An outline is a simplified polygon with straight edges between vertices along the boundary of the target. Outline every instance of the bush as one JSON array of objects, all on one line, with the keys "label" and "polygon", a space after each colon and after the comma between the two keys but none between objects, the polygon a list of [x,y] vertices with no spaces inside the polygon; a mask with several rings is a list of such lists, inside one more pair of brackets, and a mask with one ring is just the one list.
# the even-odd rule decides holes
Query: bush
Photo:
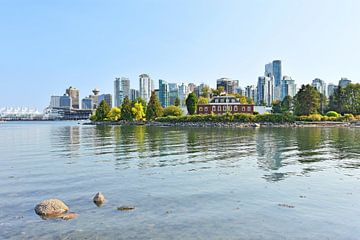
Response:
[{"label": "bush", "polygon": [[327,117],[338,117],[341,115],[339,114],[335,111],[328,111],[326,114]]},{"label": "bush", "polygon": [[163,116],[165,117],[170,116],[180,116],[184,113],[182,111],[179,107],[172,105],[171,106],[164,108],[163,112]]}]

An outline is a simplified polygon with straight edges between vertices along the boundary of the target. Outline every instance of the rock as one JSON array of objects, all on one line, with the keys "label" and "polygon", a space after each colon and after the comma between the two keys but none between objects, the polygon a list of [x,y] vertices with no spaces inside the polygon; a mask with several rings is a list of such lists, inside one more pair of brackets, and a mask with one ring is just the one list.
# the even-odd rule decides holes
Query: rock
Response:
[{"label": "rock", "polygon": [[58,199],[48,199],[41,202],[37,205],[36,206],[34,210],[35,210],[36,214],[37,214],[43,217],[57,217],[62,215],[68,212],[69,211],[69,207],[62,201]]},{"label": "rock", "polygon": [[79,215],[73,212],[69,212],[71,213],[66,213],[62,215],[61,214],[61,219],[66,220],[70,220],[75,218]]},{"label": "rock", "polygon": [[101,192],[99,192],[94,196],[93,200],[94,202],[98,207],[102,205],[106,200],[104,196]]},{"label": "rock", "polygon": [[130,211],[135,209],[135,207],[133,206],[120,206],[122,207],[118,207],[117,210],[120,211]]}]

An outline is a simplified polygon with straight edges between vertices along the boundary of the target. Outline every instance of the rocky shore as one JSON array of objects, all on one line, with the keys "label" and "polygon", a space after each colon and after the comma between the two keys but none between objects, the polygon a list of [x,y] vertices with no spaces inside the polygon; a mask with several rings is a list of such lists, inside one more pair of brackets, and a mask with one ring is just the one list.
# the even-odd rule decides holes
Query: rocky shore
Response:
[{"label": "rocky shore", "polygon": [[84,125],[113,125],[128,126],[139,125],[150,126],[173,127],[212,127],[235,128],[245,128],[268,127],[360,127],[360,122],[332,122],[328,121],[312,122],[304,122],[298,121],[291,123],[275,123],[269,122],[257,123],[227,122],[159,122],[155,121],[139,122],[135,122],[119,121],[115,122],[107,121],[100,122],[92,122],[84,123]]}]

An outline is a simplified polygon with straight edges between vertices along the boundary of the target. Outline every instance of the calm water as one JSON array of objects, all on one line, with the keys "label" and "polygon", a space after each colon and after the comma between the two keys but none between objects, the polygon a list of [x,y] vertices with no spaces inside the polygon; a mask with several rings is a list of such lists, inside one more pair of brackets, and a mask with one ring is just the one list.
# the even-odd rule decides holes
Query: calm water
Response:
[{"label": "calm water", "polygon": [[[51,123],[0,123],[0,239],[190,239],[360,239],[360,129],[336,128],[236,129],[171,128],[136,126],[132,127],[84,126],[69,122]],[[63,199],[73,211],[79,213],[79,218],[70,221],[56,220],[43,220],[35,214],[33,208],[41,200],[54,197]],[[103,192],[109,201],[99,209],[92,202],[92,197],[98,191]],[[116,211],[117,206],[134,205],[137,209],[127,212]]]}]

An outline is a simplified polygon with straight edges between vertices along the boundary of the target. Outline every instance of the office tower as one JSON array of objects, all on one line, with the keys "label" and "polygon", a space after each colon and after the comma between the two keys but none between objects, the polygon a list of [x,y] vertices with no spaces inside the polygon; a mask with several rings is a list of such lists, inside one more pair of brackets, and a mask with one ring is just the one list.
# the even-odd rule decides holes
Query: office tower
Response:
[{"label": "office tower", "polygon": [[235,93],[235,89],[238,85],[238,80],[235,80],[235,81],[228,78],[219,78],[221,79],[217,79],[217,90],[219,87],[223,87],[225,92],[228,94],[233,94]]},{"label": "office tower", "polygon": [[282,70],[281,61],[279,60],[274,60],[272,63],[273,74],[274,78],[274,85],[275,87],[280,85],[281,84],[282,74]]},{"label": "office tower", "polygon": [[82,99],[82,109],[86,110],[90,110],[93,109],[94,104],[93,103],[93,98],[92,100],[91,96],[87,97]]},{"label": "office tower", "polygon": [[272,97],[274,100],[281,100],[282,98],[281,94],[282,92],[281,82],[282,78],[282,68],[281,61],[279,60],[274,60],[274,61],[265,65],[265,76],[271,78],[273,78],[274,83],[273,86],[274,89],[271,91],[273,92]]},{"label": "office tower", "polygon": [[333,95],[335,90],[336,90],[337,86],[335,84],[329,83],[327,89],[328,97],[329,97]]},{"label": "office tower", "polygon": [[120,106],[122,103],[125,97],[128,96],[130,99],[130,82],[129,78],[122,77],[120,78],[115,78],[114,85],[114,100],[115,106]]},{"label": "office tower", "polygon": [[51,96],[50,104],[50,108],[59,108],[60,106],[60,100],[61,96]]},{"label": "office tower", "polygon": [[135,89],[130,89],[130,97],[129,97],[131,101],[132,101],[136,100],[139,96],[139,91]]},{"label": "office tower", "polygon": [[188,86],[188,90],[189,94],[190,92],[194,92],[196,87],[197,86],[193,83],[189,83]]},{"label": "office tower", "polygon": [[351,83],[351,80],[350,80],[346,78],[341,78],[341,80],[339,82],[339,87],[344,88]]},{"label": "office tower", "polygon": [[179,87],[177,83],[168,83],[169,95],[169,105],[174,105],[175,103],[175,101],[178,97],[179,99]]},{"label": "office tower", "polygon": [[256,101],[255,102],[255,97],[256,93],[257,93],[254,85],[249,85],[251,86],[246,86],[245,89],[245,93],[244,91],[245,97],[252,99],[255,103]]},{"label": "office tower", "polygon": [[273,86],[273,79],[269,77],[264,76],[260,76],[258,79],[257,88],[257,103],[258,105],[262,105],[271,106],[273,99],[273,90],[272,92]]},{"label": "office tower", "polygon": [[284,76],[282,81],[281,88],[281,100],[282,100],[287,96],[294,97],[296,94],[296,87],[295,80],[294,80],[289,76]]},{"label": "office tower", "polygon": [[315,78],[312,82],[312,86],[317,89],[317,91],[323,95],[323,96],[327,96],[326,87],[326,83],[322,80],[318,78]]},{"label": "office tower", "polygon": [[111,109],[112,107],[112,95],[110,94],[100,94],[102,95],[98,95],[98,104],[100,104],[104,99],[105,101],[109,106]]},{"label": "office tower", "polygon": [[69,95],[65,94],[64,95],[60,97],[60,108],[62,108],[71,109],[73,106],[72,102],[72,98]]},{"label": "office tower", "polygon": [[150,99],[151,93],[154,89],[153,82],[149,75],[145,74],[141,74],[139,77],[139,89],[140,97],[144,99],[147,103]]},{"label": "office tower", "polygon": [[75,109],[79,109],[79,90],[71,86],[67,89],[66,90],[66,94],[71,97],[72,103],[72,108]]},{"label": "office tower", "polygon": [[169,93],[168,84],[165,80],[159,79],[159,99],[160,103],[164,108],[168,106],[169,106]]}]

